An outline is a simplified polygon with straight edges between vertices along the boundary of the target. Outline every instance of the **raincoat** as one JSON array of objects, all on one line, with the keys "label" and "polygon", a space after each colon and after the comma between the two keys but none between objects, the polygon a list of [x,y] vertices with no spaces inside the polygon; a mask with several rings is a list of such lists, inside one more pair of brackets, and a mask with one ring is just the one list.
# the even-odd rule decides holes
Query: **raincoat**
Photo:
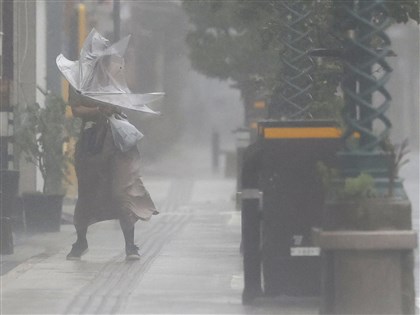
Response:
[{"label": "raincoat", "polygon": [[149,220],[153,214],[158,213],[152,200],[141,179],[140,170],[140,155],[136,145],[125,153],[117,148],[114,142],[108,118],[101,114],[91,121],[84,120],[79,140],[76,145],[75,156],[75,167],[78,180],[78,198],[75,209],[74,220],[75,226],[86,227],[97,222],[114,219],[120,219],[123,226],[129,228],[138,220]]}]

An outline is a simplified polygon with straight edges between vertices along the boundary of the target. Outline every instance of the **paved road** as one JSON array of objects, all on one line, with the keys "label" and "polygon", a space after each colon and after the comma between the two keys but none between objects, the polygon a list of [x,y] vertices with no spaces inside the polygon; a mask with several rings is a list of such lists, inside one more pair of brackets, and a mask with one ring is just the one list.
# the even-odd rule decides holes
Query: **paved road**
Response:
[{"label": "paved road", "polygon": [[[290,299],[280,298],[261,301],[252,307],[240,304],[243,285],[242,258],[239,252],[240,236],[240,213],[236,211],[234,202],[235,180],[204,172],[207,161],[201,152],[196,156],[188,155],[193,160],[184,159],[184,163],[173,163],[164,172],[162,167],[150,168],[144,181],[162,212],[149,222],[137,223],[136,237],[142,258],[139,262],[128,262],[124,261],[123,237],[117,222],[111,221],[93,225],[88,234],[90,250],[80,262],[66,261],[65,257],[75,237],[72,225],[63,225],[61,233],[48,233],[32,236],[17,246],[15,255],[2,257],[2,263],[25,261],[1,277],[1,314],[155,314],[159,313],[182,314],[318,314],[318,301],[306,299]],[[418,231],[418,163],[404,169],[405,186],[413,205],[413,221]],[[416,257],[418,263],[418,251]],[[418,277],[418,265],[416,271]]]},{"label": "paved road", "polygon": [[142,258],[139,262],[126,262],[122,246],[123,240],[118,223],[113,221],[93,225],[88,234],[90,250],[80,262],[66,261],[65,256],[74,237],[72,225],[63,226],[61,233],[49,233],[34,237],[30,246],[16,249],[25,251],[32,246],[45,248],[41,254],[33,257],[9,272],[2,277],[2,314],[155,314],[159,313],[184,314],[318,314],[317,300],[294,299],[273,300],[250,307],[241,305],[241,296],[243,285],[242,258],[239,252],[240,237],[240,214],[234,207],[235,180],[220,178],[196,179],[183,178],[171,180],[155,178],[144,178],[145,182],[160,207],[161,213],[149,222],[140,222],[137,226],[136,236]]}]

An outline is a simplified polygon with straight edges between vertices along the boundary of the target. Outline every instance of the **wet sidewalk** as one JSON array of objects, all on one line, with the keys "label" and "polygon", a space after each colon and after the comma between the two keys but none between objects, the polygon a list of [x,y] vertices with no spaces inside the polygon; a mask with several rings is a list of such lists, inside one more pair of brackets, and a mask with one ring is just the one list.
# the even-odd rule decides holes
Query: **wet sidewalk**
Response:
[{"label": "wet sidewalk", "polygon": [[149,222],[138,222],[136,226],[136,240],[142,257],[140,261],[126,262],[123,245],[124,241],[117,221],[109,221],[93,225],[88,232],[89,251],[79,262],[64,260],[75,237],[72,225],[63,225],[60,233],[48,233],[36,235],[15,247],[15,254],[23,259],[25,254],[32,256],[1,277],[1,314],[318,314],[317,300],[293,299],[261,300],[253,306],[242,306],[241,299],[243,286],[242,257],[239,251],[240,241],[240,213],[235,208],[234,196],[235,190],[235,180],[218,177],[169,179],[156,177],[144,177],[144,181],[162,211]]},{"label": "wet sidewalk", "polygon": [[[211,169],[210,152],[203,150],[189,150],[176,145],[176,151],[166,155],[168,160],[154,161],[146,167],[144,182],[161,212],[149,222],[137,222],[136,227],[136,241],[140,248],[141,260],[136,262],[125,262],[124,240],[117,220],[94,224],[88,231],[89,251],[80,262],[66,261],[65,257],[75,239],[74,227],[70,224],[62,225],[60,233],[48,233],[32,235],[20,235],[16,241],[14,254],[1,256],[1,295],[0,314],[280,314],[318,314],[318,303],[317,299],[291,298],[259,299],[251,306],[242,306],[241,299],[243,284],[242,257],[239,250],[241,234],[240,212],[235,208],[236,178],[224,178],[224,166],[221,162],[219,172],[213,173]],[[406,180],[409,193],[416,194],[418,190],[418,178]],[[73,207],[70,203],[64,209],[64,220],[71,223]],[[413,220],[418,230],[418,198]]]}]

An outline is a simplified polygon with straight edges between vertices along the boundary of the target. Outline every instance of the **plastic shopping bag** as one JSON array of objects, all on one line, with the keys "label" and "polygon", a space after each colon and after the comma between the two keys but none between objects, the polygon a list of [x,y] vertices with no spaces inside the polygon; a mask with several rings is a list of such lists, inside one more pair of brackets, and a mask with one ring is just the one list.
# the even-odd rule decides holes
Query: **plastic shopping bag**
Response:
[{"label": "plastic shopping bag", "polygon": [[118,119],[113,114],[109,119],[109,121],[111,126],[111,130],[114,142],[118,149],[119,149],[123,152],[127,152],[136,145],[139,140],[143,138],[144,135],[133,125],[125,119],[118,115]]}]

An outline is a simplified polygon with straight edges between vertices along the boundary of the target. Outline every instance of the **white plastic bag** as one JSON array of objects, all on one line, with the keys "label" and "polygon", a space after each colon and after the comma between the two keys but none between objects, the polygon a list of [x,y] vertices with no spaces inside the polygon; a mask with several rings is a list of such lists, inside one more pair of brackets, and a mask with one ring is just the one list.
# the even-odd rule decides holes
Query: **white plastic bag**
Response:
[{"label": "white plastic bag", "polygon": [[119,115],[117,119],[114,114],[109,117],[114,144],[123,152],[126,152],[135,146],[139,140],[143,138],[144,135],[134,126],[125,119],[120,116]]}]

